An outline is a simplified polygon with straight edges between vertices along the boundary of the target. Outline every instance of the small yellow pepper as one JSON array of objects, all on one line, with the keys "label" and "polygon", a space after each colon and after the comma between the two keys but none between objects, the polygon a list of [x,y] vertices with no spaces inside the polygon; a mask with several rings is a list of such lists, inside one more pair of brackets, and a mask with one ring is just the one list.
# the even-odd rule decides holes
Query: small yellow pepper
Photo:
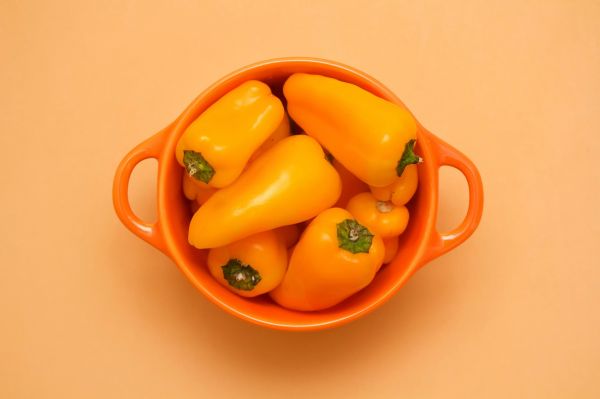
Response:
[{"label": "small yellow pepper", "polygon": [[308,311],[324,309],[335,305],[365,287],[372,281],[384,258],[384,245],[382,239],[357,222],[348,211],[340,208],[331,208],[322,212],[309,224],[292,252],[287,271],[280,285],[269,294],[276,302],[286,308]]},{"label": "small yellow pepper", "polygon": [[296,73],[287,79],[283,88],[289,114],[304,130],[307,134],[314,137],[338,160],[357,177],[372,187],[382,187],[390,185],[396,177],[401,175],[407,165],[417,163],[421,159],[412,152],[416,141],[417,123],[406,108],[383,99],[355,85],[325,76],[300,73]]},{"label": "small yellow pepper", "polygon": [[196,202],[200,205],[204,204],[212,195],[218,191],[217,189],[212,188],[208,188],[202,189],[198,189],[196,197]]},{"label": "small yellow pepper", "polygon": [[283,241],[286,247],[290,248],[296,244],[298,240],[300,235],[300,231],[297,225],[294,224],[286,226],[283,226],[275,230],[278,235]]},{"label": "small yellow pepper", "polygon": [[221,188],[230,184],[240,175],[251,156],[279,126],[285,113],[280,100],[272,94],[269,86],[255,79],[242,84],[226,94],[209,107],[193,122],[186,129],[176,146],[176,158],[190,176],[215,188]]},{"label": "small yellow pepper", "polygon": [[418,174],[416,165],[408,165],[403,172],[401,176],[396,178],[392,184],[384,187],[370,187],[371,192],[376,199],[380,201],[389,201],[398,206],[405,205],[412,198],[418,187]]},{"label": "small yellow pepper", "polygon": [[207,261],[210,272],[217,281],[239,295],[247,297],[253,297],[267,292],[279,285],[285,273],[288,259],[285,243],[274,230],[256,234],[222,247],[211,249],[208,254]]},{"label": "small yellow pepper", "polygon": [[182,179],[182,190],[184,194],[184,195],[188,200],[193,201],[196,199],[197,193],[197,187],[192,180],[194,178],[192,178],[186,173],[184,173]]},{"label": "small yellow pepper", "polygon": [[399,243],[399,238],[400,237],[396,236],[394,237],[384,238],[383,240],[385,248],[385,254],[384,258],[383,263],[384,264],[390,263],[395,257],[398,251]]},{"label": "small yellow pepper", "polygon": [[341,190],[341,182],[338,173],[326,159],[323,150],[313,138],[305,135],[296,135],[281,140],[248,166],[242,175],[232,184],[214,193],[200,208],[194,215],[190,223],[188,239],[191,245],[201,249],[222,246],[256,233],[308,220],[334,204],[339,197]]},{"label": "small yellow pepper", "polygon": [[188,200],[196,201],[200,205],[204,203],[213,194],[218,190],[211,187],[204,183],[199,181],[184,173],[183,176],[183,180],[182,184],[184,195]]},{"label": "small yellow pepper", "polygon": [[199,209],[200,205],[195,201],[190,201],[189,204],[189,208],[191,212],[192,215]]},{"label": "small yellow pepper", "polygon": [[250,159],[249,162],[253,161],[279,141],[291,135],[290,130],[290,123],[289,118],[285,112],[280,124],[277,128],[261,145],[253,154]]},{"label": "small yellow pepper", "polygon": [[405,206],[396,206],[389,202],[379,201],[369,192],[365,192],[357,195],[350,200],[346,208],[358,221],[374,233],[379,235],[384,238],[397,236],[404,232],[409,220],[409,212]]},{"label": "small yellow pepper", "polygon": [[332,163],[335,168],[338,172],[340,176],[342,183],[342,191],[340,197],[335,205],[335,206],[345,208],[349,200],[354,196],[360,193],[368,191],[369,187],[363,182],[357,178],[349,171],[338,161],[334,159]]}]

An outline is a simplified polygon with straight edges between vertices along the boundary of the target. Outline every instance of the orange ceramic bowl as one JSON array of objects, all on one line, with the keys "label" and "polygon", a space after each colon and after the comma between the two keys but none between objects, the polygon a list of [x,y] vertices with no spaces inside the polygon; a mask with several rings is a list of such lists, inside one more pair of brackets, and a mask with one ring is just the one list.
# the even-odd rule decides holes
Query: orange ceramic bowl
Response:
[{"label": "orange ceramic bowl", "polygon": [[[249,299],[238,296],[219,284],[210,274],[206,265],[206,253],[194,248],[187,243],[188,226],[191,216],[188,204],[182,193],[181,187],[183,168],[177,163],[174,154],[177,141],[188,125],[216,100],[241,83],[250,79],[257,79],[270,85],[275,93],[282,98],[282,85],[288,76],[296,72],[302,72],[325,75],[355,84],[385,99],[400,104],[400,100],[387,88],[371,77],[353,68],[331,61],[309,58],[287,58],[265,61],[251,65],[234,72],[220,80],[194,100],[173,123],[137,146],[124,157],[116,172],[113,189],[113,200],[117,215],[128,229],[170,257],[198,290],[219,307],[237,317],[270,328],[288,330],[317,330],[341,325],[369,313],[387,301],[422,265],[452,249],[468,238],[477,227],[482,214],[483,194],[480,176],[472,162],[460,152],[418,125],[417,151],[425,160],[419,167],[419,189],[410,204],[411,220],[401,240],[396,258],[380,272],[368,287],[334,307],[316,312],[301,312],[282,308],[266,297]],[[466,217],[458,227],[441,235],[436,229],[438,194],[438,170],[443,164],[455,167],[464,174],[469,186],[469,205]],[[148,158],[156,158],[158,162],[157,198],[158,216],[156,223],[143,222],[133,213],[128,201],[128,185],[131,172],[139,162]]]}]

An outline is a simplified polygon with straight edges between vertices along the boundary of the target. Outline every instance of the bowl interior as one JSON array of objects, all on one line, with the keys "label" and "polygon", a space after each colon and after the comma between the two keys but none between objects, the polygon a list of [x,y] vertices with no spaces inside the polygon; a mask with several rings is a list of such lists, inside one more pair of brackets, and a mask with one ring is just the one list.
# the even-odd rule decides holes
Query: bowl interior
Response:
[{"label": "bowl interior", "polygon": [[[188,202],[183,196],[181,186],[183,170],[177,163],[173,154],[176,142],[187,126],[209,106],[228,91],[247,80],[256,79],[269,84],[275,94],[285,102],[282,92],[282,86],[288,76],[296,72],[318,73],[356,84],[388,100],[401,103],[392,93],[372,78],[348,67],[324,61],[310,60],[286,60],[269,62],[255,65],[229,75],[200,95],[186,110],[179,119],[164,150],[159,179],[159,207],[160,223],[165,235],[171,256],[185,275],[212,301],[236,316],[259,324],[282,329],[318,329],[338,324],[355,318],[373,309],[391,296],[419,266],[420,256],[431,220],[431,213],[436,211],[434,189],[437,185],[437,174],[430,170],[427,163],[419,165],[419,188],[409,205],[410,219],[408,228],[401,237],[397,257],[389,264],[384,266],[370,285],[361,291],[334,307],[316,312],[302,312],[285,309],[272,302],[267,295],[251,299],[243,298],[229,291],[214,280],[206,267],[206,251],[193,248],[187,241],[188,227],[191,216]],[[420,127],[417,150],[426,160],[428,151],[426,132]]]}]

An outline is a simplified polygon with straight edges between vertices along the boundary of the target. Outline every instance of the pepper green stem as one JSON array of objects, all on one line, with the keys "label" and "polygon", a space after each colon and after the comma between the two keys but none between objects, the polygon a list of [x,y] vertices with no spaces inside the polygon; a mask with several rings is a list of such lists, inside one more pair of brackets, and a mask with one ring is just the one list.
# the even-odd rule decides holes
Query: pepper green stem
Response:
[{"label": "pepper green stem", "polygon": [[400,160],[399,160],[396,168],[397,176],[401,176],[404,170],[408,165],[412,164],[416,164],[422,162],[422,158],[418,156],[418,155],[414,153],[414,148],[416,141],[415,139],[410,139],[406,144],[402,155]]},{"label": "pepper green stem", "polygon": [[186,170],[188,174],[192,177],[205,183],[207,183],[211,180],[215,173],[214,169],[202,155],[201,153],[190,150],[184,150],[183,161]]},{"label": "pepper green stem", "polygon": [[245,265],[238,259],[230,259],[222,268],[224,278],[226,279],[230,286],[240,290],[251,291],[262,279],[258,271],[253,268],[249,265]]},{"label": "pepper green stem", "polygon": [[343,249],[348,251],[354,254],[359,253],[368,253],[372,243],[373,234],[365,227],[360,224],[355,220],[351,219],[347,219],[337,224],[337,232],[338,246]]}]

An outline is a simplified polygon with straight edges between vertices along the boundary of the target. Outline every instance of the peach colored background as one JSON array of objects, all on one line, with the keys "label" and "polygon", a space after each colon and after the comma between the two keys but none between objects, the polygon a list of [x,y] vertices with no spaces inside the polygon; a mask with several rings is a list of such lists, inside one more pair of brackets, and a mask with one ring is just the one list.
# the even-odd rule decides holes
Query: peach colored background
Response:
[{"label": "peach colored background", "polygon": [[[5,1],[0,2],[0,134],[2,190],[0,205],[2,216],[0,263],[0,398],[216,397],[287,397],[460,398],[465,397],[600,398],[600,259],[600,165],[600,3],[593,1],[464,1],[453,5],[445,1],[320,1],[313,7],[290,1],[189,1],[153,2]],[[111,205],[111,182],[117,163],[130,148],[171,121],[202,90],[225,73],[260,59],[290,55],[318,56],[344,62],[374,75],[398,94],[425,126],[469,155],[481,170],[486,190],[486,206],[480,229],[462,247],[424,267],[389,303],[371,315],[339,329],[301,334],[272,331],[244,323],[222,312],[198,294],[165,256],[132,235],[118,222]],[[465,183],[458,174],[442,170],[444,200],[440,212],[442,229],[456,224],[466,207]],[[131,196],[139,215],[153,217],[153,165],[151,161],[136,169]]]}]

